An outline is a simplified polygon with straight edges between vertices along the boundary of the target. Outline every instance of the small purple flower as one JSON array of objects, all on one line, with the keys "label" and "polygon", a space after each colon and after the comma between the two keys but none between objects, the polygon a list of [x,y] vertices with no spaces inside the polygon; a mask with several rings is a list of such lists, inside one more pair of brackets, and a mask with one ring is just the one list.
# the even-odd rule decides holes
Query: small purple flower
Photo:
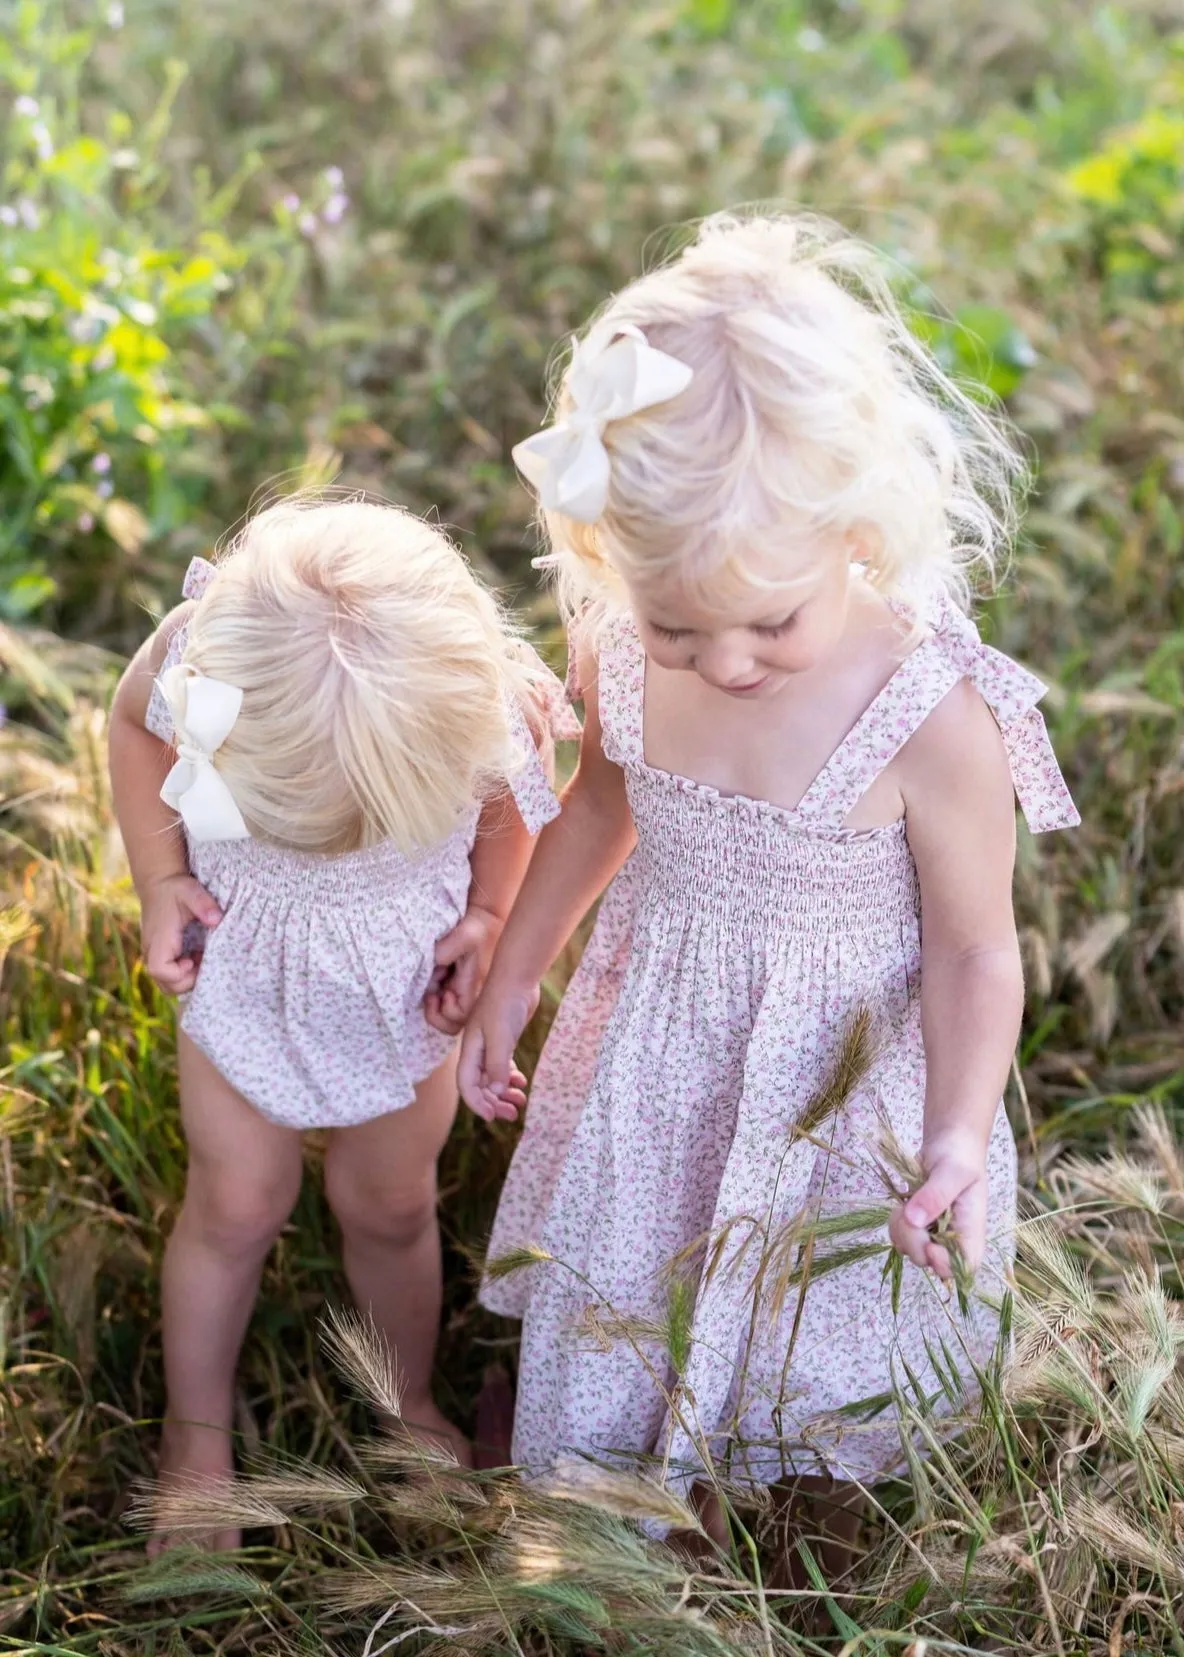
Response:
[{"label": "small purple flower", "polygon": [[334,225],[340,222],[349,208],[350,198],[343,192],[338,191],[331,195],[323,207],[321,216],[324,222],[329,225]]},{"label": "small purple flower", "polygon": [[91,533],[95,526],[95,520],[93,515],[89,512],[83,512],[77,520],[77,527],[80,533],[87,535]]},{"label": "small purple flower", "polygon": [[52,137],[47,126],[42,122],[37,122],[32,129],[32,134],[39,158],[45,160],[51,159],[55,153]]},{"label": "small purple flower", "polygon": [[21,95],[15,100],[14,110],[17,115],[28,119],[35,119],[40,113],[40,107],[38,101],[29,95]]},{"label": "small purple flower", "polygon": [[35,230],[39,227],[41,220],[40,212],[36,205],[28,198],[22,198],[18,203],[17,208],[21,222],[26,229]]},{"label": "small purple flower", "polygon": [[298,220],[298,228],[303,235],[311,238],[315,233],[318,227],[318,220],[315,214],[305,211]]},{"label": "small purple flower", "polygon": [[97,493],[101,499],[110,499],[114,492],[114,485],[109,479],[103,478],[97,486]]},{"label": "small purple flower", "polygon": [[301,199],[299,195],[294,192],[290,192],[282,198],[281,205],[288,213],[293,214],[299,211],[301,204]]},{"label": "small purple flower", "polygon": [[95,456],[91,464],[94,472],[101,475],[107,475],[111,470],[112,464],[111,457],[105,452]]},{"label": "small purple flower", "polygon": [[341,168],[337,166],[331,166],[325,169],[323,177],[333,191],[340,191],[344,183],[344,174]]},{"label": "small purple flower", "polygon": [[14,227],[21,221],[17,209],[8,204],[2,204],[0,208],[0,224],[9,227]]}]

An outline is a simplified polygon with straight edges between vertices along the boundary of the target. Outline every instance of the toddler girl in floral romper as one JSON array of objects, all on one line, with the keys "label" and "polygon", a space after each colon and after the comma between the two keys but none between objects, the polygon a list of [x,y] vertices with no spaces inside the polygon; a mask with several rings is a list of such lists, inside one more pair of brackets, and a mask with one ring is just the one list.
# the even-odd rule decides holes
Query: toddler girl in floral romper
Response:
[{"label": "toddler girl in floral romper", "polygon": [[[162,1289],[166,1401],[161,1478],[229,1478],[235,1366],[268,1251],[292,1209],[301,1183],[303,1129],[330,1129],[324,1167],[327,1198],[341,1226],[345,1271],[355,1298],[395,1350],[407,1426],[468,1451],[432,1400],[429,1385],[442,1298],[435,1165],[456,1110],[455,1044],[540,827],[558,810],[544,771],[550,739],[570,718],[558,683],[514,633],[454,547],[438,530],[403,511],[358,500],[284,502],[254,518],[215,565],[194,561],[184,598],[133,660],[116,694],[109,745],[116,807],[141,905],[145,963],[159,985],[184,999],[178,1039],[181,1115],[190,1154],[185,1200],[165,1253]],[[232,1547],[239,1537],[229,1529],[209,1541]]]}]

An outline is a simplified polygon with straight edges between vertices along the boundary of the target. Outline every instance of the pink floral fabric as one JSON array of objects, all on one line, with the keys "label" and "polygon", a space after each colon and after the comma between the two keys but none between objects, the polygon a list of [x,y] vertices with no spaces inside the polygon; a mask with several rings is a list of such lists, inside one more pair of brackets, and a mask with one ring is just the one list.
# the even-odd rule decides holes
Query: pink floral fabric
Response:
[{"label": "pink floral fabric", "polygon": [[[191,871],[221,904],[225,918],[207,937],[196,985],[184,1004],[180,1024],[233,1086],[264,1115],[282,1125],[300,1129],[351,1126],[409,1105],[416,1086],[444,1062],[455,1042],[428,1025],[421,1006],[433,969],[435,943],[462,917],[467,901],[478,810],[476,804],[447,840],[412,859],[390,843],[335,857],[302,854],[252,839],[188,844]],[[523,819],[534,834],[560,809],[521,710],[513,709],[525,763],[509,782]],[[559,683],[539,662],[540,711],[553,737],[570,737],[578,728]],[[174,741],[167,705],[154,687],[145,724],[164,742]],[[217,570],[200,558],[189,567],[184,596],[198,598]],[[180,659],[185,643],[183,627],[170,642],[166,666]]]},{"label": "pink floral fabric", "polygon": [[[980,642],[971,624],[946,607],[792,812],[650,768],[643,757],[644,650],[629,618],[613,624],[602,639],[598,686],[606,755],[624,768],[639,845],[610,889],[536,1071],[526,1126],[505,1185],[489,1257],[532,1243],[554,1258],[482,1286],[485,1305],[523,1320],[514,1459],[540,1475],[572,1452],[606,1459],[655,1457],[670,1482],[685,1486],[702,1466],[704,1444],[738,1481],[760,1485],[808,1471],[870,1481],[902,1464],[901,1434],[888,1395],[916,1384],[941,1407],[943,1362],[967,1378],[992,1350],[1003,1274],[1013,1254],[1016,1152],[1001,1105],[989,1145],[989,1252],[967,1317],[931,1277],[906,1267],[897,1308],[884,1275],[884,1226],[858,1224],[860,1211],[886,1204],[874,1157],[885,1119],[908,1150],[920,1147],[926,1076],[921,1030],[919,891],[903,823],[863,834],[845,830],[847,815],[877,774],[960,678],[969,676],[996,713],[1008,744],[1018,795],[1035,828],[1077,822],[1037,710],[1040,682]],[[794,1127],[825,1082],[859,1008],[871,1014],[875,1060],[853,1097],[808,1139]],[[793,1227],[803,1213],[854,1226],[815,1243],[804,1293]],[[664,1337],[674,1277],[694,1308],[680,1374]]]}]

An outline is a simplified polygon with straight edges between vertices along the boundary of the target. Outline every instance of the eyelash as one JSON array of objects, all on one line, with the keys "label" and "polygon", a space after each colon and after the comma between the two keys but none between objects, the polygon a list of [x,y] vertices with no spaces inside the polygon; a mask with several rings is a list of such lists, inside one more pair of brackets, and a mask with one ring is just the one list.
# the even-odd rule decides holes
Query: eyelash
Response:
[{"label": "eyelash", "polygon": [[790,630],[798,618],[798,612],[795,612],[776,625],[756,627],[752,630],[762,636],[773,638],[781,636]]},{"label": "eyelash", "polygon": [[[798,612],[794,612],[782,622],[772,626],[755,626],[750,630],[763,637],[774,638],[779,637],[788,632],[798,619]],[[650,626],[653,633],[659,637],[670,642],[677,642],[688,636],[688,630],[668,628],[651,622]]]}]

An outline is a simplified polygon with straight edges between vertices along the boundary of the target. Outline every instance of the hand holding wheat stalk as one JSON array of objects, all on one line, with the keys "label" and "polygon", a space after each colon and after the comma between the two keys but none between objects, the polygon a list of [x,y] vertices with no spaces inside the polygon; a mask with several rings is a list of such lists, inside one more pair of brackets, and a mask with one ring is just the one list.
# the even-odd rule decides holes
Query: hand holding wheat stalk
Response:
[{"label": "hand holding wheat stalk", "polygon": [[981,1156],[954,1140],[929,1149],[923,1160],[902,1148],[886,1119],[882,1122],[878,1164],[885,1187],[898,1202],[889,1221],[889,1236],[897,1253],[921,1268],[933,1270],[942,1280],[953,1280],[961,1308],[966,1311],[976,1271],[985,1250],[987,1199],[986,1175]]}]

